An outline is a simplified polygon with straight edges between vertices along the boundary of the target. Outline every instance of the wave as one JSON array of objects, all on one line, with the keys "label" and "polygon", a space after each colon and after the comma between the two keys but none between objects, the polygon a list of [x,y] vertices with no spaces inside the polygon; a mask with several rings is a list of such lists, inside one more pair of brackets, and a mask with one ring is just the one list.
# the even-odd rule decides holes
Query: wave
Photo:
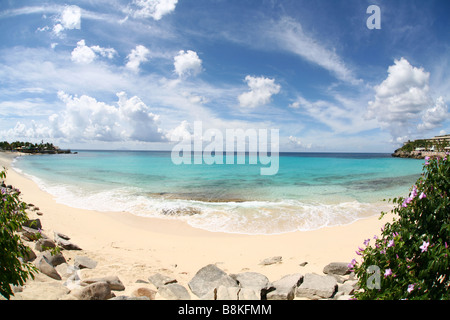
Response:
[{"label": "wave", "polygon": [[265,235],[314,230],[322,228],[349,224],[361,219],[376,215],[383,211],[390,210],[388,205],[377,203],[364,203],[356,201],[352,201],[333,203],[307,202],[291,199],[271,200],[247,200],[239,198],[209,199],[188,199],[189,194],[176,195],[170,194],[145,193],[142,189],[135,187],[120,187],[101,190],[80,185],[70,185],[46,181],[35,176],[27,174],[18,168],[14,168],[34,181],[44,191],[50,194],[55,198],[56,202],[76,208],[106,212],[127,212],[143,217],[181,220],[193,227],[213,232],[220,232],[255,235],[260,234]]}]

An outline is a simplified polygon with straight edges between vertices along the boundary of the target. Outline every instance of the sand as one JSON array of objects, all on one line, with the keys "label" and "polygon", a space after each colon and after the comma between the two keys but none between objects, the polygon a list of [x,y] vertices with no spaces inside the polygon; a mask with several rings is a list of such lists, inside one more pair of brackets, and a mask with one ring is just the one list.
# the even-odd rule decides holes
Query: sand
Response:
[{"label": "sand", "polygon": [[[263,273],[271,282],[291,273],[312,273],[322,274],[323,267],[332,262],[349,262],[354,258],[358,258],[355,252],[364,240],[380,234],[384,223],[392,220],[391,213],[379,221],[381,209],[371,217],[357,221],[349,225],[275,235],[242,235],[210,232],[192,227],[182,221],[140,217],[127,212],[100,212],[73,208],[56,202],[52,196],[40,189],[36,183],[11,168],[12,159],[19,154],[0,152],[0,167],[4,166],[8,169],[6,183],[20,189],[22,202],[35,204],[44,215],[29,214],[29,218],[41,218],[44,233],[53,239],[53,232],[57,231],[70,236],[72,242],[80,246],[82,251],[62,251],[70,265],[78,254],[86,256],[98,262],[96,269],[81,269],[81,278],[101,277],[109,275],[117,275],[126,287],[124,292],[116,292],[116,295],[129,295],[142,284],[136,284],[137,279],[148,281],[148,277],[155,273],[159,273],[173,277],[181,284],[186,286],[199,269],[209,264],[215,264],[227,273],[238,273],[248,271]],[[57,296],[57,291],[61,289],[57,281],[41,274],[34,280],[28,280],[22,293],[16,293],[16,299],[51,299]],[[282,263],[265,266],[258,264],[263,260],[273,256],[282,256]],[[308,263],[304,266],[299,265],[304,262]]]}]

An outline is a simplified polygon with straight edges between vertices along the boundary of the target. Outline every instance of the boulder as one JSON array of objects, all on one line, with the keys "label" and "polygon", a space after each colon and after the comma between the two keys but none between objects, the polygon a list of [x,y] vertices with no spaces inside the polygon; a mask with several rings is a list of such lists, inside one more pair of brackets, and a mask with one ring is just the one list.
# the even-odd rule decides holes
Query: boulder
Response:
[{"label": "boulder", "polygon": [[110,285],[106,282],[95,282],[85,287],[78,289],[72,291],[71,294],[80,300],[106,300],[112,298],[113,296]]},{"label": "boulder", "polygon": [[239,290],[238,299],[239,300],[261,300],[261,290],[252,288],[242,288]]},{"label": "boulder", "polygon": [[93,269],[97,266],[97,262],[85,256],[75,256],[74,265],[74,267],[81,269]]},{"label": "boulder", "polygon": [[49,262],[45,256],[41,255],[34,261],[35,265],[39,271],[51,278],[57,280],[61,280],[62,278],[61,277],[51,263]]},{"label": "boulder", "polygon": [[327,274],[344,275],[349,274],[350,272],[350,268],[348,267],[348,263],[340,262],[333,262],[324,267],[323,272],[323,273]]},{"label": "boulder", "polygon": [[280,263],[282,262],[282,257],[280,256],[276,256],[268,258],[267,258],[260,262],[259,264],[262,265],[270,265]]},{"label": "boulder", "polygon": [[154,300],[156,296],[157,292],[148,288],[144,287],[140,287],[136,289],[131,293],[132,298],[133,297],[146,297],[151,300]]},{"label": "boulder", "polygon": [[303,274],[295,274],[287,275],[280,279],[272,283],[272,285],[275,289],[275,290],[268,292],[266,296],[266,300],[292,300],[294,299],[297,288],[301,283],[303,279]]},{"label": "boulder", "polygon": [[189,293],[187,289],[183,286],[179,284],[175,283],[171,283],[171,284],[164,285],[158,288],[158,294],[162,297],[168,300],[190,300],[191,298]]},{"label": "boulder", "polygon": [[267,289],[270,285],[268,278],[264,275],[260,273],[254,272],[245,272],[237,274],[233,275],[229,275],[236,280],[241,288],[250,288],[257,289],[260,291],[263,289]]},{"label": "boulder", "polygon": [[315,274],[309,273],[304,276],[303,283],[297,288],[296,297],[305,297],[309,299],[313,299],[328,298],[332,297],[336,291],[337,287],[336,279],[330,276],[323,276]]},{"label": "boulder", "polygon": [[82,250],[78,245],[74,244],[68,240],[64,237],[61,237],[61,234],[60,234],[56,232],[54,234],[54,239],[57,245],[66,250]]},{"label": "boulder", "polygon": [[80,285],[82,286],[86,286],[99,282],[103,282],[107,283],[110,287],[111,290],[120,291],[126,290],[125,289],[125,287],[121,281],[117,276],[105,276],[107,277],[97,278],[85,279],[81,281]]},{"label": "boulder", "polygon": [[159,274],[161,273],[156,273],[148,278],[149,281],[157,288],[173,283],[176,283],[177,281],[176,279],[166,276]]},{"label": "boulder", "polygon": [[198,297],[202,297],[211,292],[212,290],[221,286],[228,287],[238,287],[238,282],[229,276],[222,270],[216,266],[211,264],[200,269],[188,284],[192,292]]},{"label": "boulder", "polygon": [[22,259],[23,259],[23,262],[27,262],[34,261],[37,257],[33,250],[27,246],[26,253]]},{"label": "boulder", "polygon": [[40,253],[39,256],[44,256],[47,261],[54,267],[55,267],[61,264],[66,263],[66,259],[64,257],[62,253],[57,253],[53,254],[53,253],[47,251],[47,252]]},{"label": "boulder", "polygon": [[220,286],[217,288],[216,295],[216,300],[238,300],[240,289],[239,287],[232,287]]},{"label": "boulder", "polygon": [[22,226],[23,226],[38,230],[41,229],[42,229],[42,225],[40,219],[30,219],[25,222],[24,222]]},{"label": "boulder", "polygon": [[22,236],[25,240],[32,241],[37,241],[37,240],[42,238],[46,238],[46,236],[40,233],[37,229],[31,228],[24,226],[22,226],[21,230]]},{"label": "boulder", "polygon": [[43,239],[38,239],[35,245],[35,249],[40,252],[42,252],[56,247],[56,245],[54,241],[50,239],[46,238],[41,238]]}]

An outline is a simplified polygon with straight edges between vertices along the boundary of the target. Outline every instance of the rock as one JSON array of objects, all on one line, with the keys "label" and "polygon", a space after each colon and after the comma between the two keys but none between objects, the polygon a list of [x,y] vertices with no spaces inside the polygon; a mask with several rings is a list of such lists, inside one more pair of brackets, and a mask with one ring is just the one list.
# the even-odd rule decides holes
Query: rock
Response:
[{"label": "rock", "polygon": [[352,295],[355,290],[355,289],[352,285],[348,283],[345,283],[341,285],[338,285],[338,287],[337,291],[339,292],[343,292],[344,295]]},{"label": "rock", "polygon": [[333,262],[324,267],[323,272],[323,273],[327,274],[344,275],[349,274],[350,272],[350,270],[348,266],[348,263],[340,262]]},{"label": "rock", "polygon": [[156,296],[157,292],[148,288],[144,287],[142,287],[135,289],[131,294],[132,297],[146,297],[150,299],[150,300],[154,300]]},{"label": "rock", "polygon": [[23,226],[38,230],[38,229],[42,229],[42,225],[40,219],[30,219],[25,222],[24,222],[22,226]]},{"label": "rock", "polygon": [[298,265],[302,267],[303,267],[307,265],[309,263],[307,262],[303,262]]},{"label": "rock", "polygon": [[282,257],[280,256],[275,256],[273,257],[267,258],[260,262],[259,264],[262,265],[270,265],[283,262],[282,261]]},{"label": "rock", "polygon": [[66,250],[82,250],[78,245],[74,244],[65,238],[60,236],[61,234],[55,232],[54,235],[54,239],[57,245]]},{"label": "rock", "polygon": [[30,241],[36,241],[39,239],[44,238],[42,237],[47,238],[36,229],[31,228],[24,226],[22,226],[21,232],[23,237],[27,240]]},{"label": "rock", "polygon": [[301,283],[303,279],[303,274],[295,274],[287,275],[280,279],[272,283],[272,285],[276,290],[269,292],[266,296],[267,300],[292,300],[294,299],[297,288]]},{"label": "rock", "polygon": [[71,294],[80,300],[105,300],[109,299],[113,297],[110,285],[106,282],[95,282],[85,287],[78,289],[72,291]]},{"label": "rock", "polygon": [[238,296],[240,291],[240,288],[238,287],[233,287],[219,286],[217,289],[216,296],[216,300],[238,300]]},{"label": "rock", "polygon": [[42,252],[56,247],[56,245],[54,241],[50,239],[41,238],[43,239],[38,239],[35,245],[35,249],[38,251]]},{"label": "rock", "polygon": [[70,240],[70,237],[62,233],[58,232],[55,231],[54,234],[54,238],[61,238],[66,240]]},{"label": "rock", "polygon": [[47,260],[45,256],[42,255],[37,258],[36,259],[35,264],[38,270],[49,277],[56,280],[61,280],[62,278],[61,277],[51,263]]},{"label": "rock", "polygon": [[170,284],[164,285],[158,288],[158,294],[162,297],[168,300],[190,300],[191,298],[189,293],[187,289],[181,285],[176,283],[172,283]]},{"label": "rock", "polygon": [[242,288],[239,290],[238,299],[239,300],[261,300],[261,290],[252,288]]},{"label": "rock", "polygon": [[110,287],[111,290],[117,291],[121,291],[125,290],[125,287],[121,281],[117,276],[105,276],[107,277],[98,278],[94,278],[82,280],[80,284],[82,286],[84,286],[99,282],[103,282],[107,283]]},{"label": "rock", "polygon": [[156,273],[148,278],[148,279],[156,288],[173,283],[176,283],[177,281],[176,279],[166,276],[159,274],[161,273]]},{"label": "rock", "polygon": [[50,252],[42,252],[44,253],[40,253],[40,255],[44,256],[49,263],[54,267],[55,267],[61,264],[66,263],[66,259],[64,258],[63,254],[59,253],[54,254]]},{"label": "rock", "polygon": [[227,275],[223,270],[212,264],[210,264],[200,269],[188,284],[190,289],[197,297],[202,297],[211,291],[215,288],[222,286],[227,287],[238,287],[237,281]]},{"label": "rock", "polygon": [[85,268],[89,269],[93,269],[97,266],[97,262],[85,256],[75,256],[74,265],[74,267],[81,269],[85,269]]},{"label": "rock", "polygon": [[31,248],[27,247],[27,249],[26,253],[23,258],[23,262],[27,262],[34,261],[37,257],[35,253]]},{"label": "rock", "polygon": [[315,274],[309,273],[304,276],[302,284],[297,288],[296,297],[305,297],[311,299],[329,298],[332,297],[336,290],[337,286],[337,282],[333,277],[329,276],[323,276]]},{"label": "rock", "polygon": [[236,280],[241,288],[251,288],[260,290],[268,288],[270,285],[270,283],[268,279],[265,275],[259,273],[253,272],[243,272],[245,273],[241,273],[234,275],[230,275],[232,278]]}]

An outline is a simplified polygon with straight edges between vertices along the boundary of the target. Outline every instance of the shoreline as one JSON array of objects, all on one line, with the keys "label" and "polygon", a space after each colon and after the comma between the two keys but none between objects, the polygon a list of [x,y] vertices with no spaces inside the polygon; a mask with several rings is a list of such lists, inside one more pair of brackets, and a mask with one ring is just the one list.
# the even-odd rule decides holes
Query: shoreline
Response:
[{"label": "shoreline", "polygon": [[[211,232],[193,227],[182,221],[143,217],[126,212],[102,212],[72,208],[56,202],[52,196],[39,188],[36,183],[11,168],[11,162],[19,154],[9,154],[2,152],[0,156],[0,166],[8,167],[6,182],[21,190],[21,201],[35,204],[44,215],[29,214],[30,219],[38,218],[42,220],[43,232],[51,237],[55,231],[70,235],[72,240],[84,250],[72,251],[64,250],[64,255],[70,264],[79,255],[86,256],[98,262],[96,269],[81,269],[81,277],[99,277],[107,275],[118,275],[127,289],[122,294],[129,294],[136,286],[136,280],[145,280],[154,273],[163,273],[177,279],[178,283],[186,287],[198,270],[209,264],[215,264],[227,273],[238,273],[247,271],[263,273],[270,281],[275,281],[286,275],[296,273],[312,273],[323,274],[323,268],[331,262],[349,262],[354,258],[358,258],[355,252],[364,240],[380,234],[381,227],[388,221],[392,221],[392,214],[387,214],[382,220],[378,220],[381,210],[377,215],[359,220],[347,225],[272,235],[252,235]],[[15,294],[24,299],[38,299],[46,293],[33,288],[52,279],[39,274],[36,280],[27,282],[24,292]],[[262,260],[275,256],[282,256],[282,263],[265,266],[259,264]],[[308,262],[304,267],[299,265],[304,262]]]}]

